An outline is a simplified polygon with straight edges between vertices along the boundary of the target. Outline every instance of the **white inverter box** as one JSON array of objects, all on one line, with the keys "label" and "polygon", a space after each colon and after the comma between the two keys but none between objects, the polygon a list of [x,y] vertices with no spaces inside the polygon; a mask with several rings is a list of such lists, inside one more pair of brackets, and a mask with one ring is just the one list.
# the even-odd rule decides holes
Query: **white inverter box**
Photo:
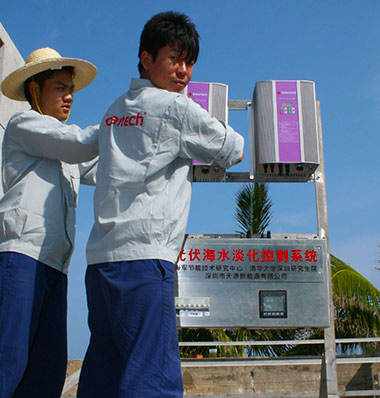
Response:
[{"label": "white inverter box", "polygon": [[226,123],[228,123],[228,85],[220,83],[200,82],[191,82],[187,86],[184,91],[187,96],[200,105],[209,112],[211,116]]},{"label": "white inverter box", "polygon": [[315,83],[311,81],[300,80],[288,81],[272,81],[256,82],[253,97],[251,132],[251,142],[250,149],[253,160],[251,164],[251,175],[256,182],[305,182],[310,181],[314,172],[320,163],[319,156]]},{"label": "white inverter box", "polygon": [[[208,111],[211,116],[228,124],[228,85],[220,83],[200,82],[189,82],[183,93]],[[193,181],[198,182],[216,182],[223,181],[225,176],[225,169],[215,165],[204,164],[194,160],[193,167]]]}]

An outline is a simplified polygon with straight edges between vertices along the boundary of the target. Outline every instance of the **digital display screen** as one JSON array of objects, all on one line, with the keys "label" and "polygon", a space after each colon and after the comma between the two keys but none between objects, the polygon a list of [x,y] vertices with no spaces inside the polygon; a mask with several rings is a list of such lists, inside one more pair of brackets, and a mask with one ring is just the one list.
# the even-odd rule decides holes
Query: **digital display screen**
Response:
[{"label": "digital display screen", "polygon": [[260,318],[287,318],[287,308],[286,291],[259,291],[260,311]]},{"label": "digital display screen", "polygon": [[284,311],[285,309],[284,300],[282,296],[270,296],[266,295],[263,299],[263,307],[264,311]]}]

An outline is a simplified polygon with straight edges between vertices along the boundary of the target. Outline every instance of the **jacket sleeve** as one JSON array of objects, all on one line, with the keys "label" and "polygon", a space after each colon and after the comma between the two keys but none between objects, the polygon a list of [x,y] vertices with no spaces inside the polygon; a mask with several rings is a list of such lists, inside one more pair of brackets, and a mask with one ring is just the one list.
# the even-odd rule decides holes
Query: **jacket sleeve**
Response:
[{"label": "jacket sleeve", "polygon": [[88,162],[85,162],[78,165],[79,166],[80,178],[80,183],[86,185],[96,185],[96,175],[98,166],[98,162],[99,158],[98,155],[96,158]]},{"label": "jacket sleeve", "polygon": [[76,125],[64,125],[55,118],[45,115],[41,115],[34,111],[29,111],[15,114],[11,119],[7,127],[8,133],[8,139],[12,141],[19,149],[32,156],[41,157],[58,160],[73,164],[91,160],[98,155],[98,134],[99,126],[91,126],[84,129],[83,130]]},{"label": "jacket sleeve", "polygon": [[185,97],[185,103],[179,104],[184,101],[183,96],[177,98],[179,107],[176,107],[179,113],[181,106],[183,115],[180,139],[180,156],[186,157],[206,163],[215,163],[224,168],[228,168],[235,164],[242,157],[244,148],[244,138],[231,127],[223,122],[211,117],[207,111],[193,101]]}]

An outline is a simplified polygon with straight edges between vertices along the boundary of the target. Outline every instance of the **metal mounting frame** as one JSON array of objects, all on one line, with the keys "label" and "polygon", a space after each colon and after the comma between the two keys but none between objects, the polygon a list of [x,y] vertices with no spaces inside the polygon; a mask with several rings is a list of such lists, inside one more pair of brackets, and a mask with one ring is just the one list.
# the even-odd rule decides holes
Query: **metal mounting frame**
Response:
[{"label": "metal mounting frame", "polygon": [[[336,350],[334,320],[334,310],[332,298],[331,265],[330,256],[327,209],[326,190],[324,160],[322,131],[321,112],[320,101],[317,99],[317,114],[318,136],[318,141],[320,157],[320,164],[309,182],[314,182],[315,186],[316,207],[318,227],[318,235],[322,238],[326,239],[327,248],[328,276],[327,274],[330,313],[329,318],[329,327],[324,330],[324,354],[322,360],[321,379],[320,390],[319,394],[320,398],[339,398],[338,389],[336,361]],[[224,178],[219,182],[256,182],[250,177],[250,173],[246,172],[226,172]],[[246,110],[255,105],[249,100],[228,100],[228,106],[229,110]]]}]

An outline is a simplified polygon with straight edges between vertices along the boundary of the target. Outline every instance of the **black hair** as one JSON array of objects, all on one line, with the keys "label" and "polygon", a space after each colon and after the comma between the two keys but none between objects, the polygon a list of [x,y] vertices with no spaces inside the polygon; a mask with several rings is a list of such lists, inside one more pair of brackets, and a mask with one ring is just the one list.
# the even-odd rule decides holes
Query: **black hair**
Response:
[{"label": "black hair", "polygon": [[[153,62],[156,59],[159,49],[167,45],[172,46],[176,45],[181,55],[186,52],[185,63],[195,63],[198,57],[199,51],[199,36],[195,26],[187,15],[176,12],[168,11],[154,15],[145,25],[140,38],[140,43],[138,56],[140,57],[142,52],[146,50],[153,58]],[[140,60],[138,67],[140,74],[145,70]]]},{"label": "black hair", "polygon": [[34,75],[26,80],[24,83],[24,93],[25,97],[31,106],[32,104],[32,97],[29,90],[29,82],[34,81],[37,83],[41,91],[43,88],[46,80],[47,80],[52,77],[55,72],[57,71],[61,71],[61,70],[69,72],[73,78],[75,75],[75,71],[73,66],[63,66],[62,69],[57,69],[51,70],[53,69],[46,70]]}]

